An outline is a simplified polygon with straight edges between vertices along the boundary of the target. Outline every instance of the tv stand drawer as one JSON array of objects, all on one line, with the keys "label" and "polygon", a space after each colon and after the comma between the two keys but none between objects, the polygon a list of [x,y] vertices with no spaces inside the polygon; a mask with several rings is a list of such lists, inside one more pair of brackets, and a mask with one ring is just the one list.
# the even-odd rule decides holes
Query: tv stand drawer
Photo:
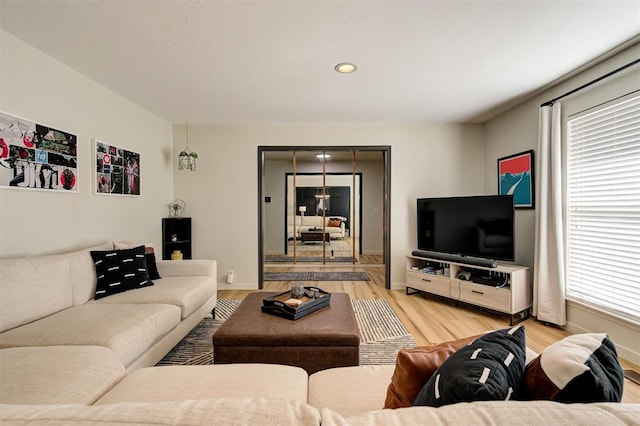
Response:
[{"label": "tv stand drawer", "polygon": [[459,300],[465,302],[484,307],[507,313],[510,313],[510,291],[507,289],[493,287],[486,285],[476,284],[468,281],[458,280],[460,291]]},{"label": "tv stand drawer", "polygon": [[406,286],[415,289],[443,296],[450,297],[450,279],[444,276],[412,271],[407,271],[406,278]]}]

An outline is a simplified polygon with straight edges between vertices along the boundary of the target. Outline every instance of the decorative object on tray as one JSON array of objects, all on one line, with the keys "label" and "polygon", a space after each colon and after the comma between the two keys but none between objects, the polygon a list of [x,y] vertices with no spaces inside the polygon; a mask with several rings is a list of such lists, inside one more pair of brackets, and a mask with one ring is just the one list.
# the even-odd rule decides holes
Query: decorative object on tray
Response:
[{"label": "decorative object on tray", "polygon": [[303,302],[302,301],[298,299],[290,298],[284,302],[284,304],[290,307],[294,307],[293,308],[300,306]]},{"label": "decorative object on tray", "polygon": [[305,295],[305,291],[304,286],[302,283],[296,283],[292,285],[291,290],[291,297],[297,299],[301,298]]},{"label": "decorative object on tray", "polygon": [[[268,313],[292,320],[296,320],[320,309],[329,306],[331,294],[323,290],[316,287],[304,287],[301,282],[293,285],[292,290],[283,292],[263,299],[262,312]],[[293,292],[297,292],[301,290],[302,294],[294,296]]]}]

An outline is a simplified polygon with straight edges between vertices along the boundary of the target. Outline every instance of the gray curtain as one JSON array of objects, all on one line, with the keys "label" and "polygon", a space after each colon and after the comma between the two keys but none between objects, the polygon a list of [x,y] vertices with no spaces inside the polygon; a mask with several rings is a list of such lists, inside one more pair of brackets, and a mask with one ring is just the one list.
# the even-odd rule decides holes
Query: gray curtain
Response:
[{"label": "gray curtain", "polygon": [[563,223],[563,207],[561,141],[561,103],[554,103],[553,106],[542,106],[539,113],[538,171],[536,180],[538,199],[536,212],[533,298],[533,314],[538,320],[560,325],[566,325],[565,274],[565,263]]}]

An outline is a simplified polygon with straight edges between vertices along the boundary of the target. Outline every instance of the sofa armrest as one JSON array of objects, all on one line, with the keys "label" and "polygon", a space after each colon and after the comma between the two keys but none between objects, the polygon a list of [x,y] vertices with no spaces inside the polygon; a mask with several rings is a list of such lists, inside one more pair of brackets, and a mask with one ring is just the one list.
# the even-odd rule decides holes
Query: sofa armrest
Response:
[{"label": "sofa armrest", "polygon": [[157,265],[160,276],[210,276],[217,277],[217,264],[215,260],[196,259],[194,260],[161,260],[157,261]]}]

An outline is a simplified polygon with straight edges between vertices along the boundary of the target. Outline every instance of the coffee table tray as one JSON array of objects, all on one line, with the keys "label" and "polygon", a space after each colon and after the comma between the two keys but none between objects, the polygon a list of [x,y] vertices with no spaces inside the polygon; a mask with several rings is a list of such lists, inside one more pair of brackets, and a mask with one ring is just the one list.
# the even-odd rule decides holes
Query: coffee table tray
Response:
[{"label": "coffee table tray", "polygon": [[[291,298],[291,291],[286,291],[263,299],[263,304],[261,308],[262,312],[268,313],[292,320],[297,320],[329,305],[330,301],[331,293],[325,291],[316,287],[304,287],[305,291],[305,296],[299,298],[303,303],[296,307],[287,306],[284,302]],[[315,298],[312,296],[317,290],[319,297]]]}]

